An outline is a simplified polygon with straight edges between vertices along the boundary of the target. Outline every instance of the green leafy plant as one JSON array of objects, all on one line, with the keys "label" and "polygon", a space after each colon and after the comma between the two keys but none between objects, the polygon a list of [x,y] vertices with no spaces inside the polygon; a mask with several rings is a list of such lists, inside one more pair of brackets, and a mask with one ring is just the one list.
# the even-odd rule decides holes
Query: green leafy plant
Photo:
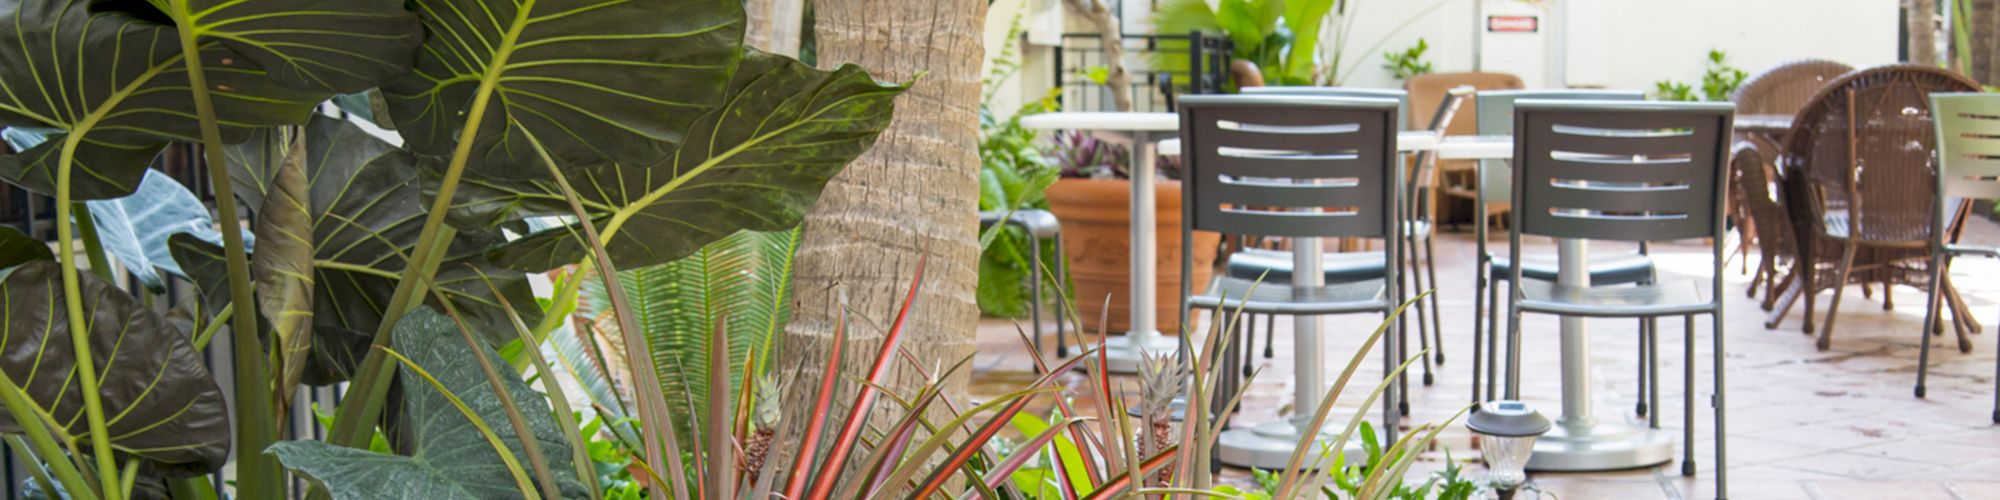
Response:
[{"label": "green leafy plant", "polygon": [[1692,85],[1670,80],[1662,80],[1655,83],[1654,99],[1680,101],[1728,101],[1748,76],[1746,72],[1727,64],[1725,52],[1712,49],[1707,54],[1706,68],[1700,84],[1700,94],[1696,93]]},{"label": "green leafy plant", "polygon": [[[601,496],[576,419],[558,385],[541,379],[545,393],[528,390],[521,373],[554,374],[542,348],[575,309],[583,276],[600,270],[622,332],[641,331],[613,270],[676,263],[744,230],[784,233],[794,227],[827,180],[873,143],[904,86],[876,82],[857,66],[825,71],[741,46],[745,14],[736,0],[662,0],[650,2],[447,0],[258,0],[21,0],[0,5],[0,122],[17,153],[0,157],[0,179],[56,199],[57,239],[54,254],[34,240],[1,241],[10,324],[41,333],[9,337],[0,348],[39,351],[0,365],[0,431],[20,440],[50,471],[39,485],[75,498],[123,498],[163,491],[181,499],[215,495],[231,485],[208,483],[208,474],[234,459],[236,498],[281,498],[288,466],[314,479],[313,497],[369,498],[420,491],[442,498]],[[623,335],[634,400],[628,410],[639,456],[656,465],[675,462],[674,421],[660,375],[675,366],[648,356],[647,338]],[[273,443],[299,386],[350,382],[326,442]],[[223,231],[211,230],[185,188],[147,170],[149,160],[172,143],[199,143]],[[232,336],[234,406],[228,408],[198,355],[218,333]],[[146,305],[169,278],[192,281],[200,291],[173,319]],[[531,293],[529,275],[573,265],[547,303]],[[747,330],[758,324],[747,300],[715,296]],[[121,290],[111,279],[113,257],[151,290]],[[327,101],[388,132],[315,113]],[[767,302],[765,331],[782,319],[782,299]],[[564,368],[604,375],[605,357],[586,370],[564,354]],[[668,496],[662,481],[647,481],[653,498]],[[254,213],[243,231],[233,231],[238,213]],[[386,398],[392,384],[402,387],[401,404]],[[395,446],[370,450],[379,435]]]},{"label": "green leafy plant", "polygon": [[[1019,39],[1020,23],[1018,17],[1010,27],[1008,41],[992,62],[993,68],[982,83],[985,88],[980,110],[981,138],[978,151],[981,159],[981,182],[980,211],[1005,214],[1024,209],[1048,209],[1044,193],[1059,177],[1059,170],[1041,149],[1039,131],[1021,126],[1021,118],[1057,109],[1055,98],[1060,89],[1053,89],[1040,99],[1025,103],[1009,117],[1001,119],[991,109],[994,97],[1000,85],[1020,71],[1015,41]],[[1018,318],[1029,314],[1032,297],[1027,288],[1027,278],[1042,275],[1041,270],[1033,269],[1030,252],[1041,252],[1041,262],[1053,262],[1064,257],[1056,253],[1052,242],[1043,242],[1040,248],[1032,248],[1026,234],[1018,228],[1003,225],[991,239],[983,242],[976,299],[983,314]]]},{"label": "green leafy plant", "polygon": [[1432,73],[1432,63],[1424,60],[1428,47],[1426,39],[1419,38],[1416,44],[1401,51],[1391,51],[1383,54],[1385,62],[1383,68],[1389,70],[1397,80],[1406,80],[1417,75]]},{"label": "green leafy plant", "polygon": [[[1152,21],[1158,33],[1178,36],[1194,31],[1225,36],[1230,39],[1234,58],[1255,63],[1266,85],[1340,85],[1367,61],[1359,59],[1342,64],[1358,15],[1357,0],[1222,0],[1212,8],[1207,0],[1168,0],[1160,3]],[[1161,40],[1150,62],[1154,70],[1187,75],[1186,42],[1169,37]],[[1365,54],[1377,51],[1393,36],[1448,4],[1453,0],[1436,0],[1402,20],[1361,52]]]}]

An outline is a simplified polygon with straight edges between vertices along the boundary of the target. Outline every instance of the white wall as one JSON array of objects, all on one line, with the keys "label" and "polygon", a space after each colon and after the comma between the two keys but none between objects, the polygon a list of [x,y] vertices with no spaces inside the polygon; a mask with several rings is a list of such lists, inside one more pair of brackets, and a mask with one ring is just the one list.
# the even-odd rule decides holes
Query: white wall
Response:
[{"label": "white wall", "polygon": [[[1825,58],[1861,67],[1896,62],[1899,1],[1895,0],[1539,0],[1547,10],[1568,9],[1564,14],[1543,17],[1542,31],[1552,36],[1560,18],[1568,22],[1563,83],[1568,85],[1650,89],[1654,82],[1664,78],[1697,83],[1703,71],[1706,53],[1711,47],[1728,52],[1730,63],[1753,74],[1783,62],[1804,58]],[[1427,57],[1439,72],[1473,70],[1474,0],[1356,0],[1358,12],[1343,55],[1344,85],[1368,87],[1400,87],[1382,64],[1382,52],[1405,49],[1422,36],[1432,46]],[[1553,75],[1520,75],[1533,82],[1554,82]],[[1323,50],[1332,50],[1334,41],[1326,40]]]}]

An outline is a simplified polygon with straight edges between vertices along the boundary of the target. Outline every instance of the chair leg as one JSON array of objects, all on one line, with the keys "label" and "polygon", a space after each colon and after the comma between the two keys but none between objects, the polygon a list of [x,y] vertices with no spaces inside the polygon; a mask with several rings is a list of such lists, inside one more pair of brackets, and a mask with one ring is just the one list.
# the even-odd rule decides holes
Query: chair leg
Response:
[{"label": "chair leg", "polygon": [[[1416,271],[1417,248],[1415,244],[1416,238],[1406,230],[1405,243],[1405,254],[1408,272],[1402,273],[1407,279],[1406,284],[1414,284],[1414,288],[1404,288],[1402,300],[1407,300],[1414,293],[1424,292],[1423,276]],[[1419,348],[1425,351],[1429,350],[1429,327],[1426,323],[1426,307],[1423,299],[1414,302],[1415,309]],[[1434,382],[1429,355],[1426,351],[1421,362],[1424,386],[1430,386]],[[1404,352],[1399,355],[1407,360],[1407,342],[1403,342]],[[1406,315],[1397,318],[1407,326]],[[1403,390],[1407,392],[1406,382]]]},{"label": "chair leg", "polygon": [[1943,276],[1946,272],[1942,252],[1933,254],[1925,311],[1925,319],[1919,332],[1920,350],[1917,378],[1914,394],[1919,399],[1926,397],[1926,382],[1932,331],[1938,327],[1941,313],[1939,301],[1942,295],[1943,283]]},{"label": "chair leg", "polygon": [[1882,292],[1883,306],[1883,311],[1893,311],[1894,309],[1893,290],[1890,283],[1886,281],[1884,281],[1881,288]]},{"label": "chair leg", "polygon": [[1521,319],[1521,313],[1511,298],[1508,302],[1509,313],[1508,318],[1507,355],[1506,398],[1512,400],[1519,400],[1519,394],[1521,379],[1520,367],[1521,349],[1520,343]]},{"label": "chair leg", "polygon": [[1694,449],[1695,439],[1695,394],[1697,390],[1695,383],[1695,362],[1696,340],[1694,335],[1693,316],[1687,316],[1683,318],[1685,323],[1684,342],[1684,436],[1683,447],[1685,455],[1682,464],[1682,476],[1694,477],[1696,469]]},{"label": "chair leg", "polygon": [[1042,284],[1041,256],[1039,240],[1032,232],[1025,231],[1028,235],[1030,254],[1030,264],[1029,277],[1031,293],[1030,314],[1030,320],[1032,324],[1032,346],[1035,350],[1035,356],[1043,356],[1042,344],[1043,330],[1041,313],[1042,299]]},{"label": "chair leg", "polygon": [[1431,224],[1432,232],[1424,237],[1424,261],[1429,281],[1433,288],[1432,294],[1427,298],[1430,302],[1431,328],[1435,346],[1434,357],[1435,363],[1441,366],[1445,363],[1445,344],[1442,336],[1441,313],[1438,296],[1441,291],[1435,267],[1435,224]]},{"label": "chair leg", "polygon": [[[1715,422],[1715,466],[1716,494],[1718,499],[1727,499],[1726,423],[1725,344],[1722,310],[1718,307],[1712,314],[1713,374],[1714,393],[1711,401]],[[1691,334],[1693,317],[1689,317]]]},{"label": "chair leg", "polygon": [[[1502,306],[1499,300],[1499,283],[1493,281],[1487,289],[1488,300],[1487,317],[1489,328],[1487,341],[1488,353],[1487,388],[1486,394],[1490,398],[1494,398],[1496,394],[1503,394],[1512,397],[1512,391],[1504,392],[1499,391],[1497,384],[1501,383],[1501,378],[1498,374],[1499,368],[1500,344],[1501,332],[1498,311]],[[1506,330],[1510,339],[1515,325],[1509,323]],[[1512,320],[1511,300],[1509,301],[1509,316]],[[1510,364],[1507,369],[1511,371],[1514,367]],[[1507,383],[1511,385],[1511,379]]]},{"label": "chair leg", "polygon": [[1256,318],[1255,314],[1246,314],[1244,320],[1246,324],[1247,334],[1242,336],[1241,340],[1245,343],[1245,347],[1240,354],[1243,363],[1242,376],[1247,377],[1252,375],[1255,362],[1253,357],[1255,348]]},{"label": "chair leg", "polygon": [[1803,287],[1800,292],[1804,300],[1802,332],[1808,335],[1815,333],[1814,322],[1816,314],[1817,279],[1818,269],[1814,266],[1802,262],[1796,265],[1804,266],[1802,273]]},{"label": "chair leg", "polygon": [[1483,403],[1481,388],[1483,362],[1485,354],[1482,342],[1483,333],[1482,328],[1485,307],[1483,290],[1477,290],[1485,286],[1485,272],[1483,264],[1475,264],[1475,272],[1480,274],[1476,279],[1476,290],[1474,294],[1475,304],[1475,309],[1472,345],[1473,350],[1471,372],[1471,400],[1473,404]]},{"label": "chair leg", "polygon": [[[1409,386],[1409,378],[1407,369],[1396,377],[1395,385],[1400,396],[1396,402],[1399,413],[1405,416],[1409,414],[1409,404],[1408,400]],[[1394,355],[1399,365],[1402,360],[1409,358],[1407,330],[1402,329],[1402,321],[1398,321],[1395,343]]]},{"label": "chair leg", "polygon": [[1844,247],[1842,258],[1838,268],[1832,300],[1828,305],[1826,318],[1821,330],[1817,343],[1818,350],[1823,351],[1830,349],[1831,332],[1836,322],[1837,313],[1845,286],[1851,276],[1853,260],[1857,251],[1857,245],[1849,243]]},{"label": "chair leg", "polygon": [[[1387,384],[1389,392],[1393,393],[1382,399],[1384,449],[1389,449],[1395,442],[1402,413],[1398,411],[1396,401],[1403,400],[1407,397],[1398,390],[1397,384]],[[1383,359],[1385,376],[1394,371],[1401,361],[1396,357],[1401,347],[1393,344],[1400,344],[1401,332],[1392,332],[1385,338],[1393,345],[1385,346]],[[1388,327],[1392,329],[1400,329],[1396,322],[1388,322]],[[1385,311],[1385,322],[1386,316],[1392,311]]]},{"label": "chair leg", "polygon": [[1646,416],[1648,412],[1648,393],[1647,388],[1648,376],[1649,344],[1648,340],[1651,336],[1649,328],[1650,318],[1641,318],[1639,322],[1639,337],[1637,343],[1638,356],[1637,361],[1638,370],[1636,415]]},{"label": "chair leg", "polygon": [[1267,341],[1262,355],[1266,359],[1274,359],[1275,319],[1276,315],[1266,315],[1266,337]]},{"label": "chair leg", "polygon": [[1645,340],[1648,345],[1650,356],[1646,362],[1649,366],[1648,370],[1650,407],[1655,410],[1647,414],[1650,427],[1654,429],[1660,429],[1660,416],[1657,410],[1660,406],[1659,373],[1659,353],[1657,317],[1648,318],[1648,333]]},{"label": "chair leg", "polygon": [[1056,313],[1057,359],[1064,359],[1068,357],[1067,351],[1066,330],[1068,323],[1066,312],[1069,302],[1069,281],[1066,266],[1066,252],[1064,238],[1058,234],[1055,238],[1056,273],[1057,293]]}]

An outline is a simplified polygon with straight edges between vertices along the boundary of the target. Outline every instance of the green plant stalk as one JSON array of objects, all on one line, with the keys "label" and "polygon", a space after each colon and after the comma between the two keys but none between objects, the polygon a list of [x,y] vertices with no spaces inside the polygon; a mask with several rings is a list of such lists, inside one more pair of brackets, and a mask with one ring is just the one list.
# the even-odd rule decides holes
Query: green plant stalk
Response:
[{"label": "green plant stalk", "polygon": [[217,500],[218,498],[206,475],[197,477],[167,480],[171,498],[175,500]]},{"label": "green plant stalk", "polygon": [[[66,136],[60,153],[57,174],[56,224],[66,311],[86,415],[102,494],[114,500],[122,498],[116,475],[118,469],[99,392],[99,375],[89,345],[90,337],[82,301],[73,234],[71,210],[73,206],[69,190],[76,151],[84,135],[73,133]],[[97,115],[85,119],[93,125]]]},{"label": "green plant stalk", "polygon": [[562,386],[551,378],[555,373],[540,352],[539,343],[531,340],[531,334],[508,299],[487,276],[481,273],[481,279],[494,294],[522,343],[525,357],[529,359],[538,374],[542,374],[541,381],[551,402],[558,425],[563,429],[570,444],[573,465],[580,481],[584,483],[593,500],[601,498],[603,488],[592,468],[592,462],[585,443],[579,431],[575,414],[571,412],[568,398]]},{"label": "green plant stalk", "polygon": [[500,457],[513,478],[519,491],[530,500],[540,500],[540,496],[520,463],[490,427],[460,399],[422,367],[406,357],[388,348],[379,349],[413,371],[452,403],[454,407],[478,429],[483,437]]},{"label": "green plant stalk", "polygon": [[338,446],[365,447],[368,439],[361,430],[372,425],[380,414],[392,371],[380,349],[389,345],[394,324],[411,308],[417,295],[415,274],[428,274],[422,263],[429,260],[432,252],[441,252],[436,246],[438,235],[472,152],[473,145],[501,76],[534,9],[537,0],[521,0],[514,20],[502,37],[475,90],[467,116],[446,169],[439,183],[437,193],[419,235],[418,244],[406,261],[403,277],[398,283],[375,334],[372,345],[349,389],[349,399],[339,407],[328,441]]},{"label": "green plant stalk", "polygon": [[105,253],[94,219],[89,211],[88,205],[81,203],[74,203],[75,222],[87,254],[93,273],[108,281],[115,281],[108,258]]},{"label": "green plant stalk", "polygon": [[[75,498],[85,500],[95,500],[99,496],[91,489],[91,483],[83,478],[79,471],[80,466],[72,460],[80,459],[81,455],[67,454],[59,447],[46,424],[47,420],[38,412],[22,390],[4,371],[0,371],[0,400],[14,419],[22,428],[32,448],[15,447],[16,450],[30,449],[46,463],[55,476],[64,486],[67,492]],[[9,437],[9,445],[15,443],[17,438]]]},{"label": "green plant stalk", "polygon": [[[274,498],[281,495],[282,471],[263,452],[276,438],[269,384],[270,376],[258,335],[256,315],[247,313],[231,316],[234,337],[236,421],[237,427],[235,448],[238,477],[238,495],[248,498]],[[203,147],[219,218],[223,221],[221,229],[232,304],[255,305],[245,242],[235,221],[238,213],[224,147],[195,34],[190,29],[177,30],[192,96],[199,120]],[[172,2],[171,14],[179,25],[191,25],[187,0]],[[65,195],[72,145],[66,145],[59,190]],[[72,273],[65,268],[65,285],[74,294]],[[86,387],[95,388],[95,383],[86,382]]]},{"label": "green plant stalk", "polygon": [[194,349],[198,352],[202,352],[222,326],[231,320],[233,313],[233,303],[224,306],[209,323],[202,328],[193,339]]},{"label": "green plant stalk", "polygon": [[131,461],[127,461],[120,476],[120,486],[121,496],[130,497],[135,483],[139,462],[135,460]]},{"label": "green plant stalk", "polygon": [[[20,436],[5,436],[0,439],[22,464],[34,464],[42,461],[31,452],[28,444],[21,440]],[[31,478],[43,491],[57,491],[54,480],[49,476],[43,467],[25,467],[30,472]]]}]

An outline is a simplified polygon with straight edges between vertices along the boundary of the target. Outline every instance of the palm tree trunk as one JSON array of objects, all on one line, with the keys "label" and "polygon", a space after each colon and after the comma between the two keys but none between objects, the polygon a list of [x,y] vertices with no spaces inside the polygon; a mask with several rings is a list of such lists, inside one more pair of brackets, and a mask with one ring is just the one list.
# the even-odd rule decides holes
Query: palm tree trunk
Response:
[{"label": "palm tree trunk", "polygon": [[1066,4],[1089,20],[1098,30],[1108,72],[1104,85],[1111,91],[1116,111],[1133,111],[1134,107],[1131,84],[1131,76],[1124,62],[1125,58],[1121,24],[1116,14],[1106,5],[1105,0],[1066,0]]},{"label": "palm tree trunk", "polygon": [[1935,0],[1907,0],[1905,4],[1906,28],[1908,40],[1907,62],[1915,64],[1935,65],[1938,60],[1936,49],[1936,14],[1937,10]]},{"label": "palm tree trunk", "polygon": [[[784,421],[793,426],[808,421],[813,379],[818,381],[842,302],[850,311],[841,385],[832,416],[843,415],[857,389],[851,380],[863,378],[924,254],[930,258],[899,348],[926,367],[947,366],[972,353],[978,314],[974,298],[979,253],[977,211],[980,160],[976,154],[986,0],[815,0],[818,64],[826,69],[845,63],[860,64],[882,81],[917,81],[912,89],[897,99],[894,120],[872,148],[832,180],[805,217],[794,276],[795,314],[783,335],[780,370],[804,367],[794,382]],[[925,381],[902,360],[896,360],[884,386],[912,395]],[[886,398],[872,407],[871,421],[880,424],[901,414]],[[947,381],[947,396],[966,402],[964,374]]]},{"label": "palm tree trunk", "polygon": [[1970,47],[1962,47],[1957,50],[1969,51],[1970,67],[1964,69],[1967,74],[1986,85],[2000,85],[2000,0],[1960,0],[1966,3],[1961,11],[1967,13],[1963,24],[1968,30],[1967,37]]},{"label": "palm tree trunk", "polygon": [[807,0],[746,0],[744,4],[748,23],[746,27],[745,44],[770,53],[793,56],[799,53],[803,17]]}]

